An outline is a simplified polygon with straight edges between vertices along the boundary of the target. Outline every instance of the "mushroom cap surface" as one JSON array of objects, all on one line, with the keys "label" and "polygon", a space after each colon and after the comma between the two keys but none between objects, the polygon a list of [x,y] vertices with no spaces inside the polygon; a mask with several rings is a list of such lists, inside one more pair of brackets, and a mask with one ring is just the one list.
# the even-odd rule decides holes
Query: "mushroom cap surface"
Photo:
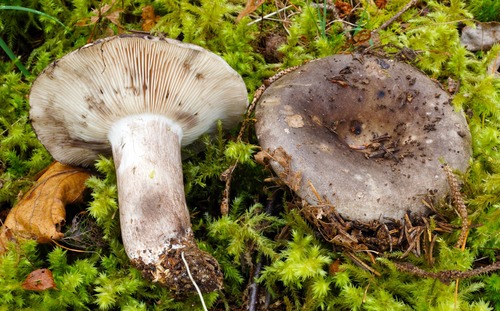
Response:
[{"label": "mushroom cap surface", "polygon": [[99,40],[75,50],[49,65],[34,81],[30,95],[30,116],[36,135],[56,160],[73,165],[90,165],[101,154],[109,155],[111,151],[107,136],[112,124],[127,116],[138,114],[158,114],[168,118],[182,128],[182,145],[188,145],[204,133],[215,129],[217,120],[222,120],[224,127],[229,128],[239,122],[248,104],[246,87],[240,75],[219,56],[200,47],[166,38],[160,38],[147,35],[120,35]]},{"label": "mushroom cap surface", "polygon": [[408,64],[366,55],[336,55],[308,63],[274,82],[264,93],[257,104],[256,113],[256,129],[258,139],[263,149],[270,153],[270,165],[285,182],[302,198],[314,205],[329,201],[343,217],[360,221],[400,219],[409,211],[413,214],[424,214],[428,212],[421,199],[436,201],[444,198],[450,190],[442,166],[442,160],[453,169],[464,171],[468,168],[471,155],[471,136],[463,113],[456,112],[450,104],[451,98],[438,84]]}]

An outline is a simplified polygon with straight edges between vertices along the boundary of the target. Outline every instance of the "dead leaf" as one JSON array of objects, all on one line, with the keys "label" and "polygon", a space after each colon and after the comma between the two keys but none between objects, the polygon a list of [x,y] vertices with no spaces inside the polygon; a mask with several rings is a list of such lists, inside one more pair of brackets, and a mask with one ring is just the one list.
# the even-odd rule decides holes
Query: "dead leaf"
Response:
[{"label": "dead leaf", "polygon": [[88,18],[84,18],[75,23],[75,26],[88,26],[93,25],[100,21],[104,19],[108,19],[112,23],[120,28],[123,28],[119,21],[119,15],[125,10],[121,9],[118,9],[110,11],[113,6],[115,2],[111,4],[106,4],[99,8],[92,10],[92,13],[95,15]]},{"label": "dead leaf", "polygon": [[142,8],[142,15],[141,13],[142,21],[142,26],[141,26],[143,30],[149,32],[155,25],[159,20],[161,16],[156,16],[152,5],[149,5]]},{"label": "dead leaf", "polygon": [[260,164],[266,167],[267,167],[271,158],[271,156],[267,151],[263,150],[262,150],[258,152],[254,155],[254,157],[255,161]]},{"label": "dead leaf", "polygon": [[335,275],[342,270],[340,268],[341,261],[340,263],[340,259],[338,259],[329,265],[329,271],[330,275]]},{"label": "dead leaf", "polygon": [[43,268],[35,270],[30,273],[22,284],[22,288],[26,290],[37,291],[42,291],[50,289],[56,289],[56,284],[55,284],[52,272],[49,269]]},{"label": "dead leaf", "polygon": [[239,14],[236,19],[236,22],[238,22],[244,17],[258,9],[265,1],[266,0],[247,0],[246,6],[245,7]]},{"label": "dead leaf", "polygon": [[367,29],[363,29],[365,30],[361,30],[354,35],[353,38],[352,38],[355,44],[358,44],[367,42],[371,37],[371,31]]},{"label": "dead leaf", "polygon": [[90,175],[88,171],[54,162],[40,177],[36,183],[9,213],[1,230],[0,235],[0,253],[4,250],[7,242],[20,238],[23,239],[35,239],[40,243],[47,243],[53,240],[58,240],[62,238],[61,228],[64,224],[66,215],[65,206],[67,204],[81,202],[83,199],[83,193],[85,189],[85,182]]},{"label": "dead leaf", "polygon": [[377,8],[382,9],[384,9],[385,8],[387,4],[387,0],[375,0],[375,5],[376,3]]},{"label": "dead leaf", "polygon": [[273,167],[278,170],[278,174],[281,181],[285,183],[288,187],[294,191],[298,191],[302,180],[302,171],[293,172],[291,168],[291,163],[292,157],[286,153],[286,152],[281,146],[270,153],[267,151],[262,151],[256,154],[255,158],[257,162],[267,166],[270,160],[271,160],[278,164],[281,167]]},{"label": "dead leaf", "polygon": [[351,14],[353,8],[351,4],[340,0],[337,0],[334,4],[337,10],[338,14],[340,18],[343,18]]}]

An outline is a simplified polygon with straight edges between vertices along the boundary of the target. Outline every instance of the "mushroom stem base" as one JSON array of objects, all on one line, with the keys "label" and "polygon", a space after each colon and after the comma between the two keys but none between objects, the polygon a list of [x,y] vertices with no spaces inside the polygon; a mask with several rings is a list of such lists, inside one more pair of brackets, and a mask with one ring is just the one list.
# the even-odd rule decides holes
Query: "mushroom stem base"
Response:
[{"label": "mushroom stem base", "polygon": [[194,292],[195,288],[189,277],[186,266],[182,258],[183,253],[191,274],[197,285],[202,292],[209,292],[222,289],[222,274],[217,261],[209,254],[199,249],[194,241],[191,237],[184,240],[171,241],[171,245],[176,245],[176,247],[165,251],[160,257],[160,261],[155,263],[146,264],[139,259],[132,260],[133,265],[142,271],[143,276],[175,292],[177,296],[183,296],[185,293]]}]

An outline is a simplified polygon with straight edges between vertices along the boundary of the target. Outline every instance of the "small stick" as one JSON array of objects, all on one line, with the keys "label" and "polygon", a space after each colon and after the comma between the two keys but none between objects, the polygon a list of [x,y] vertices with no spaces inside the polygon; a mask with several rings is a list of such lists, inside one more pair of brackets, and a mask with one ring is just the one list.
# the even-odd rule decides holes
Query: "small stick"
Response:
[{"label": "small stick", "polygon": [[190,271],[189,266],[184,256],[184,252],[181,252],[181,257],[186,268],[188,275],[198,294],[200,298],[203,308],[204,311],[208,311],[208,310],[204,301],[203,296],[197,284],[193,278]]},{"label": "small stick", "polygon": [[237,166],[238,162],[237,161],[222,173],[220,179],[225,182],[225,188],[223,192],[223,196],[220,209],[222,215],[224,216],[228,215],[229,211],[229,199],[231,182],[233,174],[232,174],[235,169]]},{"label": "small stick", "polygon": [[348,257],[357,265],[363,269],[368,271],[375,275],[375,276],[380,277],[381,275],[380,273],[371,267],[356,256],[355,255],[353,252],[349,251],[348,251],[344,254]]},{"label": "small stick", "polygon": [[374,31],[372,32],[377,32],[386,28],[396,20],[403,14],[412,7],[415,6],[418,1],[419,0],[412,0],[406,4],[405,7],[404,7],[391,18]]},{"label": "small stick", "polygon": [[270,17],[280,13],[281,12],[286,10],[292,7],[292,5],[289,5],[276,11],[259,18],[253,21],[248,23],[247,26],[249,26],[253,24],[257,23],[261,21],[269,18]]},{"label": "small stick", "polygon": [[[259,286],[257,280],[261,271],[263,263],[263,255],[259,253],[258,257],[258,261],[255,268],[253,275],[253,279],[252,283],[249,287],[249,297],[248,311],[257,311],[256,306],[258,302],[258,298]],[[267,200],[264,213],[271,215],[274,209],[275,202],[277,197],[277,192],[273,192],[270,198]],[[267,306],[263,308],[267,311]]]},{"label": "small stick", "polygon": [[440,280],[443,284],[449,284],[452,280],[459,279],[463,279],[477,276],[483,274],[489,273],[500,270],[500,262],[496,262],[489,265],[467,271],[447,270],[436,272],[430,272],[422,269],[410,263],[402,263],[394,262],[394,264],[399,271],[404,272],[420,277],[432,278]]},{"label": "small stick", "polygon": [[[257,301],[258,287],[258,283],[255,281],[259,275],[262,267],[262,260],[258,262],[254,272],[254,279],[251,285],[249,286],[250,292],[249,296],[250,296],[249,306],[248,311],[255,311],[256,309]],[[262,256],[260,256],[260,259],[262,259]]]},{"label": "small stick", "polygon": [[[468,212],[462,197],[458,183],[454,175],[449,166],[445,163],[443,166],[443,170],[445,171],[448,181],[450,187],[450,191],[455,207],[462,221],[462,226],[459,238],[455,245],[456,248],[460,248],[463,252],[465,249],[469,229]],[[458,288],[460,279],[457,279],[455,286],[455,310],[457,306],[458,296]]]},{"label": "small stick", "polygon": [[316,197],[316,198],[320,204],[323,204],[324,203],[321,197],[314,186],[310,180],[308,180],[308,183],[311,189],[311,190]]},{"label": "small stick", "polygon": [[336,12],[335,6],[333,5],[317,3],[310,3],[309,5],[314,8],[319,9],[325,9],[329,11]]},{"label": "small stick", "polygon": [[460,235],[458,240],[455,245],[456,248],[460,248],[461,250],[465,249],[466,242],[469,230],[469,224],[467,208],[460,192],[460,188],[456,179],[450,167],[444,163],[443,168],[446,174],[450,188],[450,192],[453,202],[458,213],[462,221],[462,226]]},{"label": "small stick", "polygon": [[263,84],[254,92],[254,97],[247,111],[246,118],[244,119],[238,135],[237,140],[240,141],[245,131],[248,124],[249,120],[254,120],[250,118],[250,117],[255,109],[257,102],[260,98],[264,92],[270,85],[283,76],[295,70],[302,65],[297,65],[299,66],[294,66],[280,71],[271,77],[265,80]]}]

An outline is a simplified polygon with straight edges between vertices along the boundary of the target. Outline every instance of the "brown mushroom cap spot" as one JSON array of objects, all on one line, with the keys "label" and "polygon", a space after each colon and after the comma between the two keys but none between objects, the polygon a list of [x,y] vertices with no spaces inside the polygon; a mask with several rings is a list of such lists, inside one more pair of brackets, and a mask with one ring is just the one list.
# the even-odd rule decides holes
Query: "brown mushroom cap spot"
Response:
[{"label": "brown mushroom cap spot", "polygon": [[200,47],[170,39],[141,35],[120,35],[99,40],[70,53],[48,66],[33,83],[30,95],[30,118],[38,137],[55,159],[61,162],[76,165],[90,165],[102,154],[111,154],[107,135],[113,124],[127,116],[141,114],[155,114],[168,118],[181,127],[183,132],[182,145],[188,145],[204,133],[215,129],[217,120],[222,120],[224,127],[229,128],[239,122],[248,104],[246,87],[240,75],[219,56]]},{"label": "brown mushroom cap spot", "polygon": [[272,167],[279,175],[302,176],[296,192],[311,204],[318,204],[318,200],[311,187],[311,183],[319,195],[333,204],[338,212],[348,219],[364,221],[374,220],[401,219],[407,211],[418,214],[424,214],[428,211],[422,202],[424,198],[435,201],[443,198],[449,190],[445,175],[441,168],[443,160],[453,168],[463,171],[467,169],[471,154],[471,138],[465,118],[450,105],[451,98],[439,85],[408,64],[368,56],[352,55],[336,55],[309,63],[283,77],[271,85],[260,98],[256,111],[257,122],[256,129],[260,145],[272,155],[278,149],[280,154],[285,152],[291,161],[287,167],[275,160],[271,160]]}]

